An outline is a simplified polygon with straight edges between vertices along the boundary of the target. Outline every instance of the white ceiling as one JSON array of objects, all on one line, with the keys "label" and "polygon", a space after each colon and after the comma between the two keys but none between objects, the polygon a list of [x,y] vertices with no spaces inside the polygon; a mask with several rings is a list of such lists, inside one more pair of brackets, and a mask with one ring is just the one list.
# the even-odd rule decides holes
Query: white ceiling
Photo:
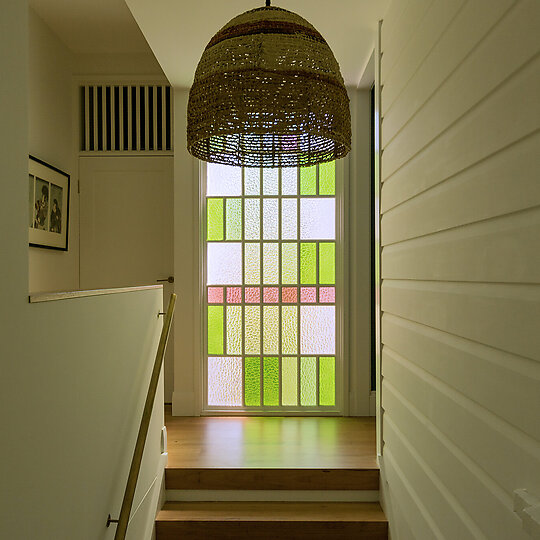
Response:
[{"label": "white ceiling", "polygon": [[[230,19],[246,10],[264,5],[264,0],[41,0],[30,0],[30,5],[72,51],[76,53],[139,53],[148,51],[148,43],[170,82],[175,86],[190,87],[196,66],[208,41]],[[340,64],[346,85],[357,86],[374,46],[377,21],[383,17],[390,0],[277,0],[271,4],[296,12],[314,25],[328,42]]]}]

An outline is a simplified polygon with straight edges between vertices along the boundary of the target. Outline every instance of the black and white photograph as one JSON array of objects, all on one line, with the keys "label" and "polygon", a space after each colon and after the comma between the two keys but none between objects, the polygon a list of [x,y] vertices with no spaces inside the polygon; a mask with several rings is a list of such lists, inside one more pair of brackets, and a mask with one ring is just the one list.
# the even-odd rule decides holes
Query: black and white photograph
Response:
[{"label": "black and white photograph", "polygon": [[29,165],[29,244],[34,247],[62,250],[67,251],[68,247],[69,188],[70,178],[68,174],[53,166],[30,155]]}]

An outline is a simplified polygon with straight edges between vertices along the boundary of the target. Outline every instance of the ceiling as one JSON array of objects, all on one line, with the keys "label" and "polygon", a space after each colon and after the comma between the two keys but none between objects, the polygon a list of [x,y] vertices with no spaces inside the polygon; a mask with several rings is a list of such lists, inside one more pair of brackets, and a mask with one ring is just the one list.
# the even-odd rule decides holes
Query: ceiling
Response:
[{"label": "ceiling", "polygon": [[[262,0],[159,0],[30,0],[30,5],[72,51],[79,54],[138,53],[148,51],[148,43],[172,86],[190,87],[196,66],[205,47],[212,36],[229,20],[242,12],[265,4]],[[346,84],[352,86],[358,85],[374,46],[377,22],[385,13],[390,0],[277,0],[272,4],[298,13],[316,27],[330,45],[340,65]]]}]

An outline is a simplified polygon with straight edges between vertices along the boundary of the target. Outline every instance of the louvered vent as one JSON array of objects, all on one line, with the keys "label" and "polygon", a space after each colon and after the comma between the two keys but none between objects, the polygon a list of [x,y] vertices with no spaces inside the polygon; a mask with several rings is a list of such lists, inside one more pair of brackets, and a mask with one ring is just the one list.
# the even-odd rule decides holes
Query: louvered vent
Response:
[{"label": "louvered vent", "polygon": [[81,152],[164,152],[173,150],[172,131],[172,103],[171,88],[167,86],[147,85],[87,85],[81,87]]}]

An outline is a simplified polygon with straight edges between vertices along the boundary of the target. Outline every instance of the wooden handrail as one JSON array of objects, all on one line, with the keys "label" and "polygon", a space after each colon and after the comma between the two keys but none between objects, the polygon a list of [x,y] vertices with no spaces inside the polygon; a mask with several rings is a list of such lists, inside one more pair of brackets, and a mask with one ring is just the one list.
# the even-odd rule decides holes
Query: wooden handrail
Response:
[{"label": "wooden handrail", "polygon": [[111,523],[118,523],[114,540],[124,540],[126,536],[128,525],[144,449],[159,379],[161,369],[175,307],[176,298],[176,294],[171,294],[167,311],[164,319],[163,326],[154,364],[144,408],[131,464],[123,500],[121,508],[120,515],[118,520],[108,519],[107,526]]}]

